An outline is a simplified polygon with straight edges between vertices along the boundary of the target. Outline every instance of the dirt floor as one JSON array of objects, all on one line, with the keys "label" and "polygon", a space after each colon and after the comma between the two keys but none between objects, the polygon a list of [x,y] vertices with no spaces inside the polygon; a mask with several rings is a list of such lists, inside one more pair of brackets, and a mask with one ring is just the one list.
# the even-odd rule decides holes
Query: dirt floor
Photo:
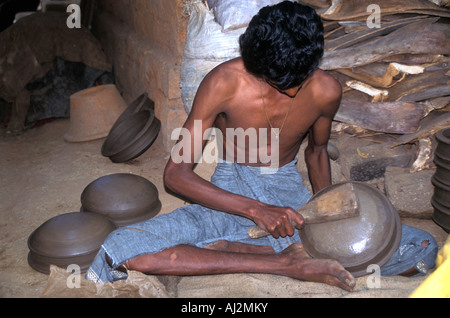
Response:
[{"label": "dirt floor", "polygon": [[[162,173],[169,155],[163,151],[160,138],[143,156],[127,164],[115,164],[101,155],[102,140],[76,144],[64,142],[63,137],[69,128],[70,120],[56,120],[43,126],[29,130],[20,136],[6,136],[4,131],[0,131],[0,214],[0,297],[33,298],[49,295],[49,276],[34,271],[27,263],[27,240],[32,231],[49,219],[60,214],[79,211],[81,193],[90,182],[105,175],[121,172],[131,173],[144,176],[155,184],[159,190],[162,203],[162,213],[169,212],[186,203],[165,191],[162,182]],[[426,278],[382,278],[382,287],[377,289],[368,288],[366,278],[359,278],[355,293],[345,293],[336,288],[321,284],[300,282],[291,279],[269,275],[251,275],[239,274],[183,278],[177,281],[177,291],[166,295],[183,297],[406,297]],[[430,220],[406,219],[404,223],[422,228],[433,233],[441,247],[448,235]],[[213,166],[199,166],[197,172],[207,178],[212,172]]]}]

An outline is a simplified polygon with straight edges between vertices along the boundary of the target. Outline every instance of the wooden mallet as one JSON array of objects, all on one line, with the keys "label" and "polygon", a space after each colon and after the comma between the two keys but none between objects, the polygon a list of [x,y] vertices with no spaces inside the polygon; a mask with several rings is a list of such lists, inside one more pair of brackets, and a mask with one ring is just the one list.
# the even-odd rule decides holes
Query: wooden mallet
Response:
[{"label": "wooden mallet", "polygon": [[[305,224],[323,223],[333,221],[359,216],[359,203],[352,184],[347,182],[331,186],[332,188],[323,190],[319,192],[305,205],[296,211],[301,214],[304,220]],[[249,237],[255,239],[271,235],[262,229],[258,225],[248,231]]]}]

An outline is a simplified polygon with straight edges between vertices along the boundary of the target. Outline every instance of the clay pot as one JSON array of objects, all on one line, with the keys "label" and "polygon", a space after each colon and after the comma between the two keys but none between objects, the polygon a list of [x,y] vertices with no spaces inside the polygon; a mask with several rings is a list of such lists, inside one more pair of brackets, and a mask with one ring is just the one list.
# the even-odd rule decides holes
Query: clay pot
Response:
[{"label": "clay pot", "polygon": [[433,221],[442,228],[442,229],[448,233],[450,233],[450,215],[443,213],[438,209],[435,206],[435,211],[432,216]]},{"label": "clay pot", "polygon": [[444,129],[436,133],[437,147],[436,146],[434,161],[436,165],[437,169],[431,180],[434,187],[434,193],[431,202],[434,208],[433,216],[432,217],[436,224],[442,227],[445,231],[450,232],[450,129]]},{"label": "clay pot", "polygon": [[[381,267],[388,262],[400,244],[401,234],[401,223],[398,213],[383,193],[368,184],[360,182],[352,182],[359,202],[360,212],[359,216],[342,220],[317,224],[309,224],[304,226],[300,233],[305,250],[314,258],[329,259],[334,259],[338,261],[350,272],[356,277],[367,275],[368,265],[377,264]],[[321,191],[329,191],[340,184],[336,184]]]},{"label": "clay pot", "polygon": [[432,217],[436,224],[437,224],[447,232],[450,232],[450,186],[440,182],[438,178],[436,178],[436,173],[431,180],[434,187],[434,193],[432,198],[431,203],[434,209]]},{"label": "clay pot", "polygon": [[127,107],[125,102],[114,84],[97,86],[78,92],[70,97],[70,129],[64,137],[65,141],[70,142],[84,142],[104,138],[106,137],[114,124]]},{"label": "clay pot", "polygon": [[82,211],[98,213],[107,217],[118,227],[134,224],[147,220],[158,214],[161,208],[161,204],[156,186],[148,180],[140,176],[123,173],[119,173],[102,177],[90,183],[84,190],[81,195]]},{"label": "clay pot", "polygon": [[440,182],[436,177],[436,175],[434,175],[431,179],[431,181],[434,186],[434,190],[433,199],[441,205],[450,209],[450,186]]},{"label": "clay pot", "polygon": [[442,205],[436,200],[434,196],[431,200],[431,203],[434,209],[434,211],[432,217],[433,221],[449,234],[450,232],[450,208]]},{"label": "clay pot", "polygon": [[28,263],[34,269],[45,274],[50,274],[50,265],[55,265],[62,268],[66,268],[73,263],[80,266],[81,272],[85,272],[89,267],[107,236],[116,229],[115,225],[107,218],[101,215],[90,213],[83,213],[75,212],[57,216],[47,221],[34,231],[28,238],[28,246],[30,251],[28,255]]},{"label": "clay pot", "polygon": [[450,187],[450,160],[447,160],[442,158],[437,154],[435,154],[434,158],[434,162],[436,165],[436,173],[434,174],[434,178],[439,182]]},{"label": "clay pot", "polygon": [[139,112],[140,111],[146,110],[150,110],[154,111],[154,102],[150,99],[148,98],[148,94],[144,93],[134,100],[119,117],[116,122],[111,129],[114,129],[117,124],[118,124],[127,117],[128,117]]},{"label": "clay pot", "polygon": [[447,217],[450,216],[450,208],[443,205],[437,200],[436,201],[436,196],[435,198],[434,194],[431,200],[431,203],[435,210],[435,213],[443,214],[443,217]]},{"label": "clay pot", "polygon": [[109,157],[112,162],[117,163],[127,162],[140,156],[151,146],[157,137],[161,127],[161,122],[154,115],[154,110],[143,110],[125,117],[121,117],[120,121],[116,122],[114,126],[111,130],[102,147],[102,156]]},{"label": "clay pot", "polygon": [[435,152],[439,157],[444,158],[448,160],[450,160],[450,128],[446,128],[448,129],[443,129],[436,133],[436,139],[438,143]]}]

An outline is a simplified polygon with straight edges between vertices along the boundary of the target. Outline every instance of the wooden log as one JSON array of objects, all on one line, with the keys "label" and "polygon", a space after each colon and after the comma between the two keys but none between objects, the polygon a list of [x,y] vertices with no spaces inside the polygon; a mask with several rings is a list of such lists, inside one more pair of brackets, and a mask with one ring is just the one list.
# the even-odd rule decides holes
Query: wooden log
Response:
[{"label": "wooden log", "polygon": [[351,80],[353,81],[348,81],[347,80],[346,85],[351,88],[362,92],[370,96],[372,96],[372,102],[379,102],[383,101],[388,94],[387,90],[378,89],[359,81]]},{"label": "wooden log", "polygon": [[407,74],[419,74],[424,72],[425,68],[421,66],[414,66],[404,65],[396,63],[391,63],[386,67],[384,63],[373,63],[364,67],[353,69],[341,69],[337,70],[337,71],[369,85],[381,88],[388,88],[393,86],[401,81],[405,78]]},{"label": "wooden log", "polygon": [[330,7],[329,0],[302,0],[301,2],[306,5],[310,6],[317,9],[324,9]]},{"label": "wooden log", "polygon": [[442,96],[444,97],[439,97],[428,100],[424,103],[431,109],[429,110],[439,110],[444,109],[448,106],[450,106],[450,96]]},{"label": "wooden log", "polygon": [[320,9],[318,11],[322,18],[328,20],[339,20],[337,21],[364,19],[368,17],[371,13],[366,11],[368,6],[375,3],[379,5],[382,14],[385,15],[399,13],[420,13],[445,17],[449,17],[450,13],[448,9],[443,7],[440,7],[426,0],[386,0],[375,2],[372,0],[333,0],[328,8]]},{"label": "wooden log", "polygon": [[423,16],[418,16],[410,18],[403,19],[385,24],[380,28],[373,28],[371,29],[366,27],[362,30],[357,31],[338,37],[334,39],[327,40],[325,43],[325,51],[331,51],[342,48],[345,48],[370,39],[378,36],[385,35],[404,26],[409,23],[417,21],[424,18]]},{"label": "wooden log", "polygon": [[424,110],[423,106],[417,103],[399,102],[382,102],[374,103],[343,100],[337,113],[334,119],[336,121],[358,126],[362,128],[384,133],[403,134],[407,134],[416,132],[419,126],[420,121],[424,115]]},{"label": "wooden log", "polygon": [[431,138],[425,138],[423,139],[419,139],[418,142],[418,153],[416,159],[410,168],[410,172],[413,173],[427,169],[429,169],[435,167],[433,160],[433,153],[432,142]]},{"label": "wooden log", "polygon": [[418,102],[437,97],[450,95],[450,77],[447,75],[448,69],[441,69],[441,70],[425,72],[417,75],[412,75],[400,83],[390,88],[389,91],[387,100],[390,101]]},{"label": "wooden log", "polygon": [[438,18],[429,18],[421,21],[409,24],[385,36],[371,40],[362,44],[325,53],[320,65],[320,68],[324,70],[330,70],[346,68],[351,68],[369,64],[378,61],[382,60],[390,56],[402,54],[450,54],[450,43],[447,36],[440,26],[434,25]]},{"label": "wooden log", "polygon": [[414,133],[404,135],[400,137],[394,142],[392,143],[391,148],[392,148],[409,143],[413,143],[420,139],[428,138],[429,136],[433,135],[441,129],[450,128],[450,113],[438,113],[438,115],[433,115],[433,113],[430,113],[429,118],[424,118],[418,131]]},{"label": "wooden log", "polygon": [[436,54],[434,55],[426,53],[422,54],[402,54],[390,56],[382,60],[381,62],[386,62],[390,63],[394,62],[402,64],[410,65],[431,64],[437,63],[446,60],[446,57],[440,54]]}]

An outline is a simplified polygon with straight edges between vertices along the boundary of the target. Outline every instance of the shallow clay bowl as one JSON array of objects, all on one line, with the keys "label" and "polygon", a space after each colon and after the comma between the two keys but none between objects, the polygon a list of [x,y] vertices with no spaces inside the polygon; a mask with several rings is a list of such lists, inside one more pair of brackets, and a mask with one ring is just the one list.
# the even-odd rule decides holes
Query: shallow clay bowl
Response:
[{"label": "shallow clay bowl", "polygon": [[450,185],[445,184],[440,182],[440,180],[436,174],[431,178],[431,181],[434,187],[434,193],[432,199],[439,204],[444,207],[447,207],[447,210],[450,210]]},{"label": "shallow clay bowl", "polygon": [[119,117],[112,127],[111,130],[115,129],[118,124],[128,117],[140,111],[145,110],[150,110],[154,111],[154,103],[150,98],[149,100],[148,95],[149,94],[145,93],[141,95],[131,103]]},{"label": "shallow clay bowl", "polygon": [[[306,251],[314,258],[327,259],[334,259],[338,261],[350,272],[356,277],[367,275],[367,267],[372,264],[378,264],[380,267],[387,263],[400,244],[401,234],[401,225],[398,213],[383,193],[368,184],[360,182],[352,182],[359,204],[360,211],[359,216],[342,220],[318,224],[308,224],[299,232]],[[337,184],[321,191],[328,191],[339,185]]]},{"label": "shallow clay bowl", "polygon": [[447,214],[444,212],[439,208],[437,206],[433,201],[432,203],[435,209],[433,214],[432,217],[433,221],[438,225],[445,231],[448,233],[450,233],[450,214]]},{"label": "shallow clay bowl", "polygon": [[129,116],[124,117],[117,121],[109,133],[102,147],[101,151],[103,156],[109,157],[112,162],[119,163],[129,161],[138,157],[144,153],[153,143],[158,135],[161,127],[161,123],[155,116],[153,110],[145,109]]},{"label": "shallow clay bowl", "polygon": [[145,178],[140,176],[124,173],[119,173],[102,177],[90,183],[83,191],[81,197],[82,206],[81,211],[93,212],[101,214],[109,218],[116,226],[121,227],[147,220],[158,214],[161,208],[158,191],[155,185]]},{"label": "shallow clay bowl", "polygon": [[443,158],[450,158],[450,128],[446,129],[443,129],[436,133],[436,139],[438,142],[437,149],[436,147],[435,153],[442,157]]},{"label": "shallow clay bowl", "polygon": [[439,182],[448,186],[450,186],[450,160],[446,160],[441,158],[437,153],[434,158],[434,163],[436,164],[437,170],[436,168],[436,173],[434,174],[434,178],[438,180]]},{"label": "shallow clay bowl", "polygon": [[34,231],[28,238],[28,246],[30,251],[28,255],[28,263],[34,269],[45,274],[50,274],[50,265],[55,265],[61,268],[66,268],[72,264],[76,264],[80,266],[81,272],[85,272],[89,267],[107,236],[117,227],[107,218],[99,214],[74,212],[57,216],[47,221]]}]

